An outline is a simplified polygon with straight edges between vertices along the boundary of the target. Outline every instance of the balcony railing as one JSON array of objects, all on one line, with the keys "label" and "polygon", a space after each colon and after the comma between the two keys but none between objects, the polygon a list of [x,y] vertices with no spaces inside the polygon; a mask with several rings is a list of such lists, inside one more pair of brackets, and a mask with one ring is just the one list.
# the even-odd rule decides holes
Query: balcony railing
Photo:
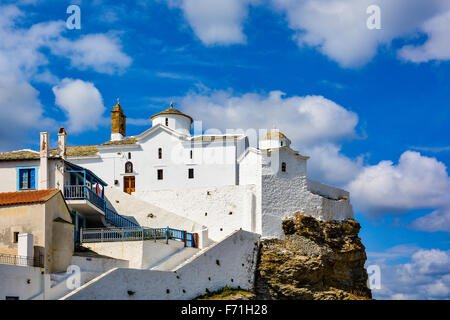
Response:
[{"label": "balcony railing", "polygon": [[66,200],[87,200],[98,208],[104,212],[105,210],[105,200],[85,185],[64,185],[64,195]]},{"label": "balcony railing", "polygon": [[187,247],[198,247],[196,237],[199,237],[194,233],[189,233],[183,230],[179,230],[170,228],[151,228],[133,227],[131,228],[108,228],[86,229],[82,229],[80,233],[80,238],[82,243],[97,242],[108,242],[125,241],[148,240],[167,239],[165,240],[173,239],[183,241]]},{"label": "balcony railing", "polygon": [[105,208],[105,220],[110,223],[120,228],[128,228],[141,227],[137,223],[129,219],[128,218],[118,214],[112,210],[106,207]]},{"label": "balcony railing", "polygon": [[44,260],[42,255],[40,255],[36,257],[30,257],[14,255],[4,254],[0,254],[0,264],[6,264],[23,266],[44,267]]}]

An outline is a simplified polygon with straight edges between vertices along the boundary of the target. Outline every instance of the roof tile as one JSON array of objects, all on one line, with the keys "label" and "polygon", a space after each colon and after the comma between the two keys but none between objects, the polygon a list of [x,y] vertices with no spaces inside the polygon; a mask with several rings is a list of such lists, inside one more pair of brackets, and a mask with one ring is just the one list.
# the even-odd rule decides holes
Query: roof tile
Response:
[{"label": "roof tile", "polygon": [[12,192],[8,192],[0,193],[0,206],[13,205],[22,204],[41,203],[45,202],[51,198],[57,193],[61,191],[57,189],[47,189],[45,190],[28,191]]}]

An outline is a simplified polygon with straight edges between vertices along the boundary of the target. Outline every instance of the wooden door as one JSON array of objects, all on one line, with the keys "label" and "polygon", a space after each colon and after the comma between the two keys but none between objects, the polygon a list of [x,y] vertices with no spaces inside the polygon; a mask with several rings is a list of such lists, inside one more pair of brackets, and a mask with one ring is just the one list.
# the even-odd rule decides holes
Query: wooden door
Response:
[{"label": "wooden door", "polygon": [[124,178],[124,192],[130,194],[135,191],[135,177],[133,176],[127,176],[125,177]]}]

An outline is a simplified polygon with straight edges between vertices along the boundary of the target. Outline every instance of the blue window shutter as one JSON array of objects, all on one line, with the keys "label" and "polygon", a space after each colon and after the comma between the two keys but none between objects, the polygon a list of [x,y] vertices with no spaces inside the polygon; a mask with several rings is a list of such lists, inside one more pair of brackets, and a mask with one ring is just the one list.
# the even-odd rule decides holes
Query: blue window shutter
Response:
[{"label": "blue window shutter", "polygon": [[35,170],[36,169],[30,169],[29,173],[30,175],[30,184],[29,188],[32,189],[37,189],[36,187]]},{"label": "blue window shutter", "polygon": [[19,187],[20,189],[24,189],[27,188],[28,181],[28,173],[26,169],[20,169],[19,174],[20,178]]}]

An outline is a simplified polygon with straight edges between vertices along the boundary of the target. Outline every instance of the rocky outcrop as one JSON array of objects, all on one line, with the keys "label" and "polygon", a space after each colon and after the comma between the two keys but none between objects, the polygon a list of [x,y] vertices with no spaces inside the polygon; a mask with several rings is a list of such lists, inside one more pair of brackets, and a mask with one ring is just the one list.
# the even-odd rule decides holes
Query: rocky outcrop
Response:
[{"label": "rocky outcrop", "polygon": [[343,221],[320,221],[310,216],[296,213],[293,217],[283,221],[283,228],[285,235],[285,240],[273,239],[261,241],[258,265],[256,272],[255,287],[256,299],[263,299],[339,300],[358,299],[371,299],[371,292],[367,285],[368,276],[364,266],[366,259],[365,247],[358,236],[360,225],[357,221],[351,219]]}]

